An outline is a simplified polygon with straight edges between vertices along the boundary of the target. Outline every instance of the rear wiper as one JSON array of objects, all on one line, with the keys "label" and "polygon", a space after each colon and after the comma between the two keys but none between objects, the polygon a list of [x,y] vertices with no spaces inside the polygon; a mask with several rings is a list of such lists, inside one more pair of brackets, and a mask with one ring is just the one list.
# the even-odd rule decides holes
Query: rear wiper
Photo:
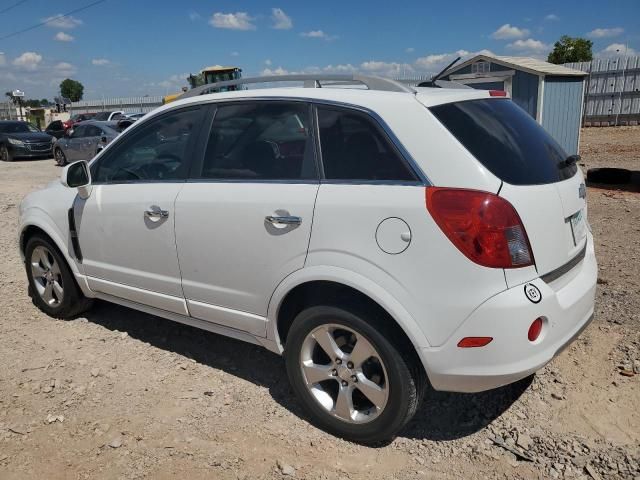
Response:
[{"label": "rear wiper", "polygon": [[581,160],[581,156],[577,154],[576,154],[568,156],[565,160],[559,162],[558,167],[561,168],[566,168],[577,163]]}]

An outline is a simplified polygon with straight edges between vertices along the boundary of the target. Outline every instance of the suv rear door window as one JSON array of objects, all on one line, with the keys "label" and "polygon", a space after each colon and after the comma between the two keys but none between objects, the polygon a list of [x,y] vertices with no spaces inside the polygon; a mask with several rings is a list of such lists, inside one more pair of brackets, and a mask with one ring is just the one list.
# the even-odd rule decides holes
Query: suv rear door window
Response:
[{"label": "suv rear door window", "polygon": [[309,105],[301,102],[243,102],[242,104],[221,106],[217,108],[205,155],[201,178],[232,180],[288,180],[317,179],[317,174],[310,132]]},{"label": "suv rear door window", "polygon": [[445,104],[431,107],[431,111],[439,120],[475,158],[501,180],[514,185],[530,185],[554,183],[571,177],[578,171],[575,163],[568,165],[564,162],[568,156],[562,148],[539,124],[522,109],[509,100],[503,99],[482,99]]},{"label": "suv rear door window", "polygon": [[391,144],[381,130],[368,115],[347,109],[317,106],[323,169],[325,178],[329,180],[362,181],[418,181],[417,177]]}]

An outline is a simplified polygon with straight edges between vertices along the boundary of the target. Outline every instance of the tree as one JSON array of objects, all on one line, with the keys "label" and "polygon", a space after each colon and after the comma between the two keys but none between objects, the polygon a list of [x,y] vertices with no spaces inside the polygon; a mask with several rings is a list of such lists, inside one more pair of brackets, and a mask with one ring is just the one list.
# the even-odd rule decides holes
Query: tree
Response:
[{"label": "tree", "polygon": [[563,35],[559,41],[555,42],[553,51],[548,56],[547,62],[558,64],[587,61],[591,61],[593,57],[592,50],[593,42],[583,38]]},{"label": "tree", "polygon": [[69,98],[72,102],[76,102],[82,99],[83,95],[84,88],[82,84],[78,81],[67,78],[61,82],[60,87],[61,96]]}]

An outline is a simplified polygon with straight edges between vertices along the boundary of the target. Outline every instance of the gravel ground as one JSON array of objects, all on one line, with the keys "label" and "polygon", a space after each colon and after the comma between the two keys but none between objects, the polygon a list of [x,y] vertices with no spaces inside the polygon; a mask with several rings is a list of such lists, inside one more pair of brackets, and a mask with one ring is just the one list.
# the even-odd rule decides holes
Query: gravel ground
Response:
[{"label": "gravel ground", "polygon": [[[520,478],[640,478],[640,194],[629,191],[588,188],[589,216],[595,235],[600,270],[595,321],[576,342],[534,378],[490,392],[469,395],[432,392],[412,422],[392,443],[375,448],[362,447],[330,436],[308,424],[289,388],[282,359],[262,349],[121,307],[99,302],[85,318],[59,322],[40,313],[26,296],[26,278],[16,248],[17,207],[23,195],[60,174],[52,160],[0,163],[0,478],[113,478],[266,479],[289,478],[327,479]],[[583,167],[620,165],[640,171],[640,128],[584,129],[582,137]]]}]

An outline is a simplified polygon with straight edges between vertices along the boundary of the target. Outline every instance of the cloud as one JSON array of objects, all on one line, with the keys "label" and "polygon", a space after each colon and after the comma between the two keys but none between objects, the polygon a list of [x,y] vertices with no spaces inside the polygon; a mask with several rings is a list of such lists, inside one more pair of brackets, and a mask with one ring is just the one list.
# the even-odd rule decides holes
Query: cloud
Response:
[{"label": "cloud", "polygon": [[188,73],[183,73],[179,74],[174,74],[167,78],[159,82],[155,82],[147,83],[146,86],[153,87],[159,87],[165,90],[172,89],[179,90],[183,86],[187,86],[187,80],[186,80],[189,75]]},{"label": "cloud", "polygon": [[110,64],[111,63],[108,59],[102,58],[95,58],[97,59],[92,59],[91,63],[95,66],[106,66]]},{"label": "cloud", "polygon": [[415,51],[415,48],[413,47],[409,47],[405,49],[406,54],[407,53],[411,53]]},{"label": "cloud", "polygon": [[273,23],[272,28],[282,30],[287,30],[292,28],[293,24],[292,20],[282,9],[278,8],[272,8],[272,12],[271,19]]},{"label": "cloud", "polygon": [[550,50],[551,46],[544,43],[534,39],[530,38],[525,40],[517,40],[514,42],[508,44],[507,48],[521,53],[540,54],[544,53]]},{"label": "cloud", "polygon": [[414,69],[410,64],[406,63],[375,61],[367,61],[360,64],[360,69],[368,74],[391,77],[396,77],[408,73],[413,73]]},{"label": "cloud", "polygon": [[623,44],[619,43],[613,43],[608,46],[604,49],[598,53],[598,56],[606,57],[611,56],[633,56],[638,55],[638,52],[634,49]]},{"label": "cloud", "polygon": [[505,40],[521,38],[528,36],[530,32],[528,29],[521,29],[515,26],[513,26],[507,23],[503,25],[491,34],[491,38],[499,40]]},{"label": "cloud", "polygon": [[322,39],[327,41],[334,40],[338,38],[338,36],[330,35],[329,35],[322,30],[311,30],[313,31],[303,32],[302,31],[301,36],[308,38],[313,38]]},{"label": "cloud", "polygon": [[552,13],[545,16],[545,20],[550,21],[556,21],[560,20],[559,16],[553,13]]},{"label": "cloud", "polygon": [[[425,70],[429,72],[441,70],[443,68],[457,57],[465,57],[473,54],[471,52],[464,50],[458,50],[458,51],[450,53],[432,54],[417,58],[415,64],[418,69]],[[479,53],[492,53],[488,51],[476,52]]]},{"label": "cloud", "polygon": [[259,75],[263,76],[288,75],[290,72],[282,67],[278,67],[274,69],[268,68],[263,69]]},{"label": "cloud", "polygon": [[189,19],[193,22],[200,20],[202,18],[200,14],[198,12],[191,10],[193,11],[189,11],[188,14]]},{"label": "cloud", "polygon": [[233,51],[229,54],[234,57],[235,57],[239,56],[239,52],[237,51]]},{"label": "cloud", "polygon": [[624,33],[624,29],[620,27],[613,28],[597,28],[586,34],[589,38],[602,38],[613,37],[618,36]]},{"label": "cloud", "polygon": [[272,65],[272,61],[270,59],[266,59],[264,62],[265,65],[270,66]]},{"label": "cloud", "polygon": [[21,55],[12,61],[13,65],[21,69],[29,71],[33,71],[37,70],[43,58],[41,55],[35,52],[25,52]]},{"label": "cloud", "polygon": [[6,63],[6,54],[5,56],[4,52],[0,52],[0,66],[4,66]]},{"label": "cloud", "polygon": [[61,31],[62,32],[58,32],[54,37],[54,40],[62,42],[70,42],[74,41],[75,37],[66,33]]},{"label": "cloud", "polygon": [[57,74],[65,76],[72,75],[77,73],[77,68],[73,65],[67,62],[60,62],[53,66],[54,74]]},{"label": "cloud", "polygon": [[209,21],[209,24],[216,28],[236,30],[255,30],[256,26],[252,22],[254,19],[245,12],[228,13],[228,14],[217,12],[219,13],[214,13]]},{"label": "cloud", "polygon": [[321,71],[325,73],[333,73],[337,74],[352,73],[357,72],[359,69],[351,64],[343,64],[331,65],[331,64],[322,68]]},{"label": "cloud", "polygon": [[70,16],[63,16],[62,14],[59,14],[46,18],[42,20],[48,26],[53,28],[62,29],[72,29],[78,26],[83,24],[83,21],[74,17]]}]

